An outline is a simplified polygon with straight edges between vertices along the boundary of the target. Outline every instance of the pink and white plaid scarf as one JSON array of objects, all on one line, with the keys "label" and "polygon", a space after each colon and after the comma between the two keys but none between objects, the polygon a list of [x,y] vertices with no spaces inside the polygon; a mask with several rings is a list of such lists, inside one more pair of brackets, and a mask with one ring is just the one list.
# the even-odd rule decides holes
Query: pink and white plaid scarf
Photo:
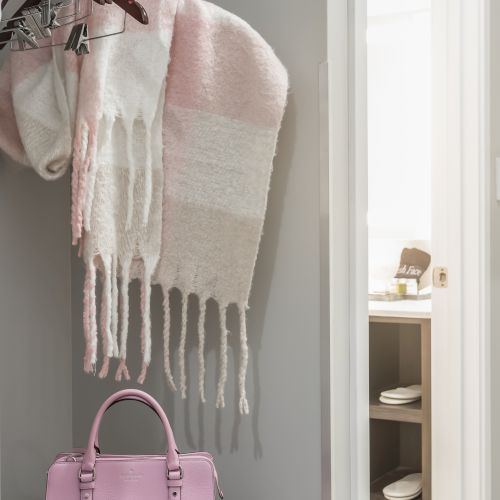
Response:
[{"label": "pink and white plaid scarf", "polygon": [[[183,399],[187,393],[185,358],[188,296],[197,294],[199,306],[198,331],[199,386],[201,399],[205,402],[205,312],[208,299],[217,300],[221,321],[220,373],[216,405],[224,407],[224,388],[227,376],[227,307],[236,303],[240,317],[240,412],[249,413],[245,387],[248,353],[245,317],[265,213],[273,159],[288,89],[287,73],[265,41],[241,19],[203,0],[146,0],[142,2],[151,15],[148,27],[129,20],[125,34],[91,42],[91,54],[80,58],[58,48],[12,53],[0,72],[0,148],[16,160],[30,166],[46,179],[59,179],[72,163],[72,211],[73,243],[80,243],[86,270],[84,295],[85,371],[96,371],[99,329],[101,333],[103,360],[98,374],[106,377],[112,358],[118,358],[116,380],[130,377],[126,366],[129,308],[128,290],[131,279],[138,278],[141,282],[143,368],[138,379],[142,384],[152,357],[150,303],[152,283],[161,285],[164,297],[164,358],[167,383],[175,390],[170,357],[170,291],[176,287],[182,294],[182,322],[179,352],[179,385]],[[91,33],[121,22],[120,9],[99,6],[89,22]],[[96,294],[98,275],[102,283],[99,315]]]}]

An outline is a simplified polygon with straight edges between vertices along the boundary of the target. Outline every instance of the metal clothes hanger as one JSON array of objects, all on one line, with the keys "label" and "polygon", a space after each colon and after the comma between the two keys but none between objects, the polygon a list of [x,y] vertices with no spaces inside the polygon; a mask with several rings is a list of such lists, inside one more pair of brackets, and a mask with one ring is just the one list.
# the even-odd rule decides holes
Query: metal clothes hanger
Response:
[{"label": "metal clothes hanger", "polygon": [[[87,0],[88,8],[86,12],[82,8],[86,0],[26,0],[18,9],[11,18],[7,20],[0,32],[0,50],[10,43],[12,50],[25,50],[41,48],[39,41],[52,38],[52,31],[62,26],[74,25],[65,45],[65,50],[74,50],[77,55],[89,54],[89,40],[101,38],[122,33],[125,29],[125,19],[127,14],[142,24],[149,24],[148,14],[142,5],[136,0]],[[94,2],[102,6],[116,4],[125,14],[122,30],[105,35],[90,37],[87,23],[76,23],[92,15]],[[2,0],[2,10],[9,0]]]}]

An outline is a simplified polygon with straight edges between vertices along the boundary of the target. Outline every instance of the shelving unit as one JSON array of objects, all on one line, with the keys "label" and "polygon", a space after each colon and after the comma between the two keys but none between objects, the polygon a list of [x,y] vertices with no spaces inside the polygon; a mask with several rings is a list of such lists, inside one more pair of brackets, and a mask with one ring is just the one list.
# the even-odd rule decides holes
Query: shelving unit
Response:
[{"label": "shelving unit", "polygon": [[[371,443],[370,447],[371,477],[371,500],[382,500],[384,487],[413,472],[422,472],[423,485],[422,500],[431,500],[431,318],[430,301],[403,301],[394,303],[370,302],[370,423]],[[422,400],[406,405],[391,406],[381,403],[378,398],[381,391],[400,386],[405,386],[420,383],[422,386]]]}]

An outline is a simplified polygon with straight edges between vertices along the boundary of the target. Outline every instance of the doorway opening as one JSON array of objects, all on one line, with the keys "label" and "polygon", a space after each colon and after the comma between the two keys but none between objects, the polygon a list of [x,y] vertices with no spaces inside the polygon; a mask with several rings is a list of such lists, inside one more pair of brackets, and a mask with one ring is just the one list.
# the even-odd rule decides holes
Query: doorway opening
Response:
[{"label": "doorway opening", "polygon": [[421,495],[423,500],[431,500],[431,312],[432,152],[431,136],[432,106],[431,0],[394,1],[382,0],[367,0],[367,53],[368,217],[368,267],[370,438],[370,494],[372,500],[403,496],[410,498]]}]

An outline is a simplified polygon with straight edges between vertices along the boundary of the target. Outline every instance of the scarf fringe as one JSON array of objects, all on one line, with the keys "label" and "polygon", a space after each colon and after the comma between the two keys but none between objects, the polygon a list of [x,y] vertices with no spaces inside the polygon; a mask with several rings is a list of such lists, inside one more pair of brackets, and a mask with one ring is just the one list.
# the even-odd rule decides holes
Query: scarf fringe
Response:
[{"label": "scarf fringe", "polygon": [[172,391],[176,391],[177,390],[172,373],[171,369],[170,352],[170,332],[171,322],[170,299],[170,295],[167,289],[164,293],[163,305],[164,317],[163,337],[164,341],[164,369],[167,382]]},{"label": "scarf fringe", "polygon": [[206,299],[202,297],[199,300],[199,307],[198,330],[198,356],[199,374],[198,378],[200,399],[204,404],[206,402],[205,391],[205,376],[206,372],[205,361],[205,329],[206,307]]},{"label": "scarf fringe", "polygon": [[89,336],[90,342],[88,347],[90,363],[87,371],[95,373],[97,361],[97,348],[98,338],[97,317],[96,294],[96,269],[94,260],[92,259],[88,266],[89,275],[88,288],[87,292],[89,297]]},{"label": "scarf fringe", "polygon": [[142,220],[143,225],[145,226],[148,224],[150,211],[152,202],[152,193],[153,189],[152,174],[153,169],[152,160],[152,146],[151,125],[146,128],[146,143],[148,146],[146,149],[146,159],[144,172],[145,176],[144,183],[144,198]]},{"label": "scarf fringe", "polygon": [[111,275],[112,294],[111,327],[113,350],[113,357],[119,357],[118,334],[118,326],[119,304],[118,279],[118,266],[117,259],[115,256],[112,260]]},{"label": "scarf fringe", "polygon": [[220,358],[220,371],[217,391],[216,408],[225,408],[225,397],[224,395],[227,378],[228,354],[227,356],[228,342],[227,315],[227,305],[223,306],[219,305],[220,329],[221,333]]},{"label": "scarf fringe", "polygon": [[128,177],[127,205],[126,228],[127,231],[131,229],[134,209],[134,191],[136,175],[136,167],[134,157],[132,144],[133,142],[133,126],[134,122],[132,121],[126,123],[125,128],[127,136],[126,146],[128,169],[129,174]]},{"label": "scarf fringe", "polygon": [[246,321],[246,312],[244,306],[239,306],[238,308],[240,323],[240,361],[239,374],[238,378],[240,399],[239,404],[240,413],[247,415],[249,414],[249,406],[246,393],[246,380],[248,365],[248,347]]},{"label": "scarf fringe", "polygon": [[97,143],[96,132],[90,135],[87,156],[84,167],[81,172],[82,176],[80,184],[78,199],[78,216],[83,219],[83,229],[88,232],[91,230],[91,217],[94,198],[98,166],[96,159],[97,147]]},{"label": "scarf fringe", "polygon": [[122,359],[121,358],[120,363],[115,376],[115,381],[120,382],[122,381],[122,377],[126,379],[124,380],[130,381],[131,378],[128,369],[126,365],[126,360]]},{"label": "scarf fringe", "polygon": [[99,376],[102,379],[107,377],[109,370],[109,362],[113,355],[113,343],[112,320],[113,297],[112,284],[112,263],[110,257],[104,257],[102,260],[103,273],[102,271],[102,286],[101,309],[101,324],[102,346],[104,356],[103,363]]},{"label": "scarf fringe", "polygon": [[[117,277],[118,261],[111,259],[102,259],[102,274],[101,321],[103,360],[99,375],[101,379],[108,375],[111,358],[119,357],[120,361],[115,376],[115,381],[130,380],[130,375],[126,364],[129,321],[129,289],[131,257],[120,263],[120,283]],[[84,368],[87,373],[95,372],[97,352],[96,287],[96,267],[93,258],[87,265],[84,294],[84,334],[86,345]],[[152,266],[145,264],[141,287],[141,308],[142,316],[141,339],[142,362],[141,371],[137,380],[139,384],[144,384],[151,361],[152,348],[150,306],[151,298]],[[225,391],[228,375],[228,338],[229,332],[227,322],[228,303],[219,303],[220,339],[219,364],[219,373],[217,385],[216,408],[225,408]],[[244,415],[250,414],[246,390],[246,382],[249,356],[246,319],[246,305],[238,304],[240,339],[240,354],[238,380],[239,394],[239,412]],[[206,402],[205,387],[206,367],[205,356],[207,297],[200,297],[197,328],[198,340],[198,385],[200,400]],[[178,354],[179,376],[179,386],[182,399],[187,399],[186,349],[188,318],[189,293],[182,291],[182,318]],[[163,289],[163,302],[164,324],[163,328],[164,352],[164,368],[166,381],[171,390],[176,391],[177,387],[172,372],[170,355],[171,323],[170,289]],[[120,335],[118,344],[118,301],[120,316]]]},{"label": "scarf fringe", "polygon": [[84,370],[86,373],[90,373],[94,372],[97,360],[97,329],[94,323],[96,319],[95,316],[95,285],[96,279],[95,268],[91,262],[86,267],[84,290],[84,294],[83,312],[84,318],[83,322],[84,328],[84,334],[86,342],[86,347],[84,361]]},{"label": "scarf fringe", "polygon": [[180,383],[181,397],[182,399],[186,399],[187,395],[187,381],[185,361],[186,356],[185,351],[187,335],[187,326],[188,304],[188,294],[184,293],[182,295],[182,319],[181,334],[178,354],[179,358]]},{"label": "scarf fringe", "polygon": [[146,264],[145,263],[143,280],[141,284],[141,307],[142,317],[141,340],[141,349],[143,356],[143,360],[141,372],[137,381],[141,385],[145,382],[147,371],[151,361],[151,350],[152,346],[151,335],[151,315],[150,311],[151,295],[151,286],[152,270],[150,265]]},{"label": "scarf fringe", "polygon": [[75,246],[82,235],[82,215],[79,209],[79,200],[78,196],[80,191],[81,173],[84,162],[84,151],[87,147],[88,133],[88,128],[85,135],[83,129],[78,133],[75,138],[73,154],[73,163],[71,183],[71,196],[72,204],[71,209],[72,243]]},{"label": "scarf fringe", "polygon": [[71,185],[72,195],[71,215],[72,233],[72,244],[76,245],[83,235],[83,227],[86,225],[85,220],[86,198],[89,194],[87,190],[88,178],[92,175],[95,168],[95,162],[94,161],[97,145],[95,132],[91,134],[87,125],[83,123],[75,140],[73,155],[73,164]]},{"label": "scarf fringe", "polygon": [[115,376],[115,380],[119,382],[121,381],[123,376],[127,381],[131,379],[126,365],[128,332],[129,328],[129,284],[130,268],[132,260],[131,257],[129,257],[124,259],[124,260],[120,267],[121,271],[120,296],[120,350],[119,348],[120,363]]}]

